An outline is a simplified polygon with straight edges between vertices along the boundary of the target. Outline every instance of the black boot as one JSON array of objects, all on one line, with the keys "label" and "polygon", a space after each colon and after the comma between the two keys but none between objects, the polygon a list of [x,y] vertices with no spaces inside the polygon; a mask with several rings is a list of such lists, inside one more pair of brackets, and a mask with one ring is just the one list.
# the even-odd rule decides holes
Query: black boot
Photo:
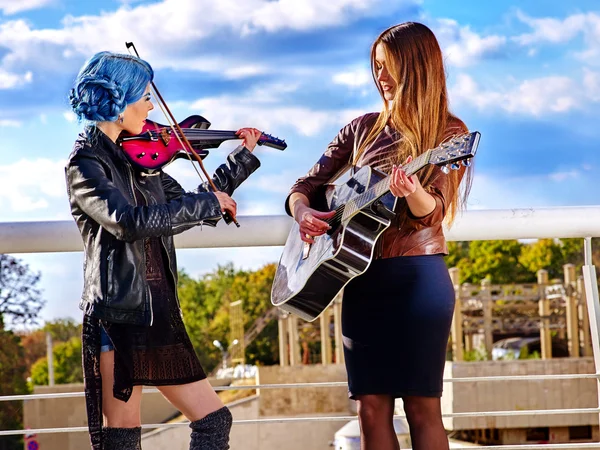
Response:
[{"label": "black boot", "polygon": [[119,428],[103,427],[103,450],[141,450],[141,427],[131,428]]},{"label": "black boot", "polygon": [[209,414],[205,417],[199,420],[189,423],[192,429],[190,445],[190,450],[229,450],[229,435],[232,424],[232,414],[226,406],[220,409]]}]

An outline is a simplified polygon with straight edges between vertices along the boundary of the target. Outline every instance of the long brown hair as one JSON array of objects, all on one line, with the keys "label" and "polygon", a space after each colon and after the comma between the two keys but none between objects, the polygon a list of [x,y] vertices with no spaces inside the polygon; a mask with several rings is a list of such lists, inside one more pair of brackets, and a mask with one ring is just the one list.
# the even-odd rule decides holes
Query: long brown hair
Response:
[{"label": "long brown hair", "polygon": [[[381,33],[372,45],[371,52],[371,67],[373,78],[384,103],[383,109],[366,138],[357,151],[354,160],[355,165],[367,147],[372,143],[388,124],[400,133],[402,138],[399,142],[393,163],[403,163],[409,155],[415,158],[429,149],[435,148],[454,134],[461,134],[467,130],[464,124],[449,112],[445,73],[441,49],[433,32],[423,24],[412,22],[407,22],[389,28]],[[456,212],[465,203],[471,183],[471,169],[466,169],[463,195],[457,195],[463,171],[453,171],[448,175],[449,191],[455,193],[447,206],[446,220],[451,223]],[[385,55],[387,68],[396,85],[393,102],[389,103],[385,98],[376,74],[376,47],[382,45]],[[426,190],[438,173],[433,165],[419,172],[419,179]]]}]

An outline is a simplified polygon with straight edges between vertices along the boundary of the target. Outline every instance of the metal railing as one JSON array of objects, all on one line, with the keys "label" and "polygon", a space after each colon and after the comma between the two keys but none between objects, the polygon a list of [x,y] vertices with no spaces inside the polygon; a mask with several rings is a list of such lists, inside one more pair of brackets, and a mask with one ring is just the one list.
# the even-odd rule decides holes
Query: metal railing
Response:
[{"label": "metal railing", "polygon": [[[600,394],[600,309],[596,271],[592,263],[592,237],[600,237],[600,206],[578,207],[472,211],[458,217],[451,229],[445,231],[448,240],[462,241],[504,239],[564,238],[583,238],[585,242],[585,263],[583,273],[594,355],[596,374],[579,374],[470,377],[445,379],[444,382],[461,383],[500,381],[597,379]],[[239,247],[258,246],[279,246],[284,244],[292,220],[286,216],[243,216],[238,218],[242,228],[239,233],[233,228],[222,225],[215,229],[206,227],[202,230],[197,228],[175,237],[177,248]],[[69,221],[35,222],[0,223],[0,253],[26,253],[82,251],[81,238],[74,224]],[[541,410],[495,411],[481,411],[444,414],[446,418],[518,416],[569,414],[600,414],[600,407],[592,408]],[[580,449],[600,447],[600,442],[592,443],[515,445],[468,447],[474,449],[517,450],[562,449]],[[251,420],[235,420],[234,425],[335,421],[349,421],[357,416],[335,416],[331,417],[287,417]],[[214,388],[218,390],[305,388],[328,388],[346,386],[343,382],[272,384],[246,386],[223,386]],[[84,396],[82,392],[1,396],[0,402],[77,397]],[[0,436],[88,431],[86,427],[70,427],[66,428],[0,431]],[[166,428],[188,426],[184,423],[143,424],[141,428]],[[153,392],[157,389],[144,389],[144,392]],[[270,232],[265,233],[265,222]]]}]

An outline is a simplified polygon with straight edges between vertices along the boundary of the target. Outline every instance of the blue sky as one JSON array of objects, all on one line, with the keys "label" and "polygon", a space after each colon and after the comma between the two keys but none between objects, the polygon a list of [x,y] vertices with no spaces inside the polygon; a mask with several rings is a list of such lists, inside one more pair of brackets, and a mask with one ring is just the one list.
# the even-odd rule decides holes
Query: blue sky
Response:
[{"label": "blue sky", "polygon": [[[368,56],[371,42],[387,26],[410,20],[422,21],[434,30],[444,50],[452,110],[472,129],[482,133],[469,209],[600,204],[600,192],[597,181],[600,104],[600,9],[595,1],[509,1],[499,2],[428,0],[249,0],[160,0],[150,1],[0,0],[0,221],[70,220],[62,169],[80,127],[69,112],[66,95],[81,64],[97,50],[125,51],[124,41],[132,41],[156,70],[156,83],[178,119],[199,113],[211,121],[213,129],[231,130],[250,125],[286,139],[290,147],[283,153],[262,148],[257,153],[264,166],[234,195],[242,214],[280,214],[288,187],[311,166],[340,128],[356,116],[380,109],[381,103],[370,76]],[[48,303],[42,318],[79,317],[78,300],[81,289],[81,253],[16,255],[42,273],[42,287]],[[189,273],[199,275],[229,261],[248,269],[278,259],[281,248],[178,251],[179,265]],[[191,190],[197,183],[194,172],[183,162],[176,162],[166,169]],[[207,158],[208,168],[216,167],[236,142],[227,142]],[[152,118],[164,123],[156,109]]]}]

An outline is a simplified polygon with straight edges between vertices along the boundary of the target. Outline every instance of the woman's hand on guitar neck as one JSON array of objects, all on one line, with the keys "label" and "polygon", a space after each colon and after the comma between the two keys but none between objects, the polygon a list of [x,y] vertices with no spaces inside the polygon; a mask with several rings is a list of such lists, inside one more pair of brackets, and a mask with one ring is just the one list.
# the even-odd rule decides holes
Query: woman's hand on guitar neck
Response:
[{"label": "woman's hand on guitar neck", "polygon": [[293,216],[299,225],[300,229],[300,236],[303,241],[310,244],[314,243],[314,238],[327,232],[332,227],[324,220],[332,218],[335,214],[335,211],[321,212],[311,208],[301,202],[296,202]]}]

